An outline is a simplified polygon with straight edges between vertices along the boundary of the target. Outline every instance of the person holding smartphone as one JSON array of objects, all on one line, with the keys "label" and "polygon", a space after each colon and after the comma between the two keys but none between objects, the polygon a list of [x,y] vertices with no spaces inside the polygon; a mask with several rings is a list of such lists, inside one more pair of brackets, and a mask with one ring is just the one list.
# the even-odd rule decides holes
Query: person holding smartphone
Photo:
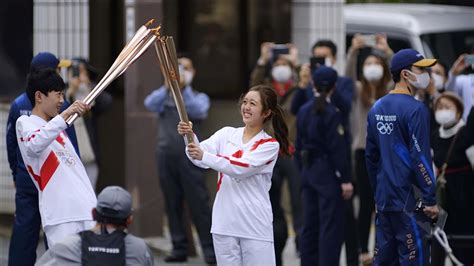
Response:
[{"label": "person holding smartphone", "polygon": [[[105,91],[99,95],[91,105],[91,109],[82,117],[78,117],[75,123],[79,148],[81,152],[81,160],[83,163],[94,190],[99,176],[100,166],[100,156],[98,126],[98,118],[112,106],[113,98],[109,92]],[[68,86],[65,92],[65,98],[72,103],[76,100],[84,100],[94,87],[96,85],[98,74],[97,70],[86,60],[81,58],[72,59],[72,64],[68,69]]]},{"label": "person holding smartphone", "polygon": [[[357,221],[357,227],[359,243],[360,258],[363,265],[369,265],[373,262],[368,247],[370,231],[374,209],[374,204],[373,195],[368,177],[365,160],[365,151],[366,123],[367,115],[374,102],[386,94],[393,85],[390,74],[389,67],[389,61],[393,53],[387,43],[385,35],[377,35],[377,40],[378,48],[372,47],[368,47],[367,53],[361,53],[367,46],[363,35],[357,34],[353,37],[351,46],[349,49],[346,68],[346,75],[355,80],[355,91],[353,99],[353,106],[351,120],[351,130],[353,134],[352,145],[352,150],[354,154],[354,166],[360,204],[359,213]],[[363,64],[357,69],[359,60]]]},{"label": "person holding smartphone", "polygon": [[[296,67],[298,63],[298,51],[293,44],[285,44],[263,43],[261,47],[261,54],[256,66],[253,70],[250,82],[252,86],[263,84],[270,86],[277,94],[278,103],[282,106],[284,114],[284,118],[289,130],[289,139],[292,147],[296,137],[296,117],[290,111],[292,100],[296,91]],[[287,155],[280,153],[272,177],[272,186],[270,190],[270,199],[272,204],[275,244],[276,264],[281,266],[281,255],[285,246],[288,235],[288,231],[287,224],[281,202],[283,184],[286,178],[288,183],[291,207],[293,226],[296,235],[295,240],[297,252],[299,248],[299,233],[301,225],[301,211],[300,176],[291,153]]]},{"label": "person holding smartphone", "polygon": [[458,58],[453,65],[449,72],[449,78],[446,84],[446,90],[455,92],[462,98],[465,107],[463,115],[463,118],[466,122],[469,112],[470,108],[474,105],[474,73],[468,74],[460,74],[470,66],[474,65],[474,54],[461,54]]},{"label": "person holding smartphone", "polygon": [[[351,161],[350,155],[351,135],[349,123],[349,117],[352,107],[352,101],[354,90],[354,83],[350,78],[338,75],[334,91],[329,96],[332,104],[338,108],[342,115],[343,122],[342,124],[345,130],[345,147],[348,151],[347,161]],[[356,224],[353,209],[352,198],[345,200],[345,217],[346,225],[345,236],[347,265],[351,266],[359,265],[357,238],[355,224]],[[308,101],[314,98],[315,94],[313,87],[314,82],[311,78],[315,69],[311,70],[310,64],[303,64],[300,70],[299,75],[298,89],[296,91],[291,104],[291,112],[296,115],[301,107]],[[329,67],[335,66],[337,61],[337,46],[332,40],[323,39],[316,42],[311,49],[311,53],[315,59],[320,64],[315,64],[318,68],[324,61],[324,66]]]}]

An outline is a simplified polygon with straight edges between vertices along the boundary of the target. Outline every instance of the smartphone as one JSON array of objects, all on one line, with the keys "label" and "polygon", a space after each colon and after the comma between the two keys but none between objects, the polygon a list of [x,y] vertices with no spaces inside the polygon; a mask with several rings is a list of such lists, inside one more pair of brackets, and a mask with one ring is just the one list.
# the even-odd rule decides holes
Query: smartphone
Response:
[{"label": "smartphone", "polygon": [[272,49],[272,60],[273,62],[277,60],[280,55],[289,54],[289,47],[285,44],[275,44]]},{"label": "smartphone", "polygon": [[79,77],[80,72],[79,71],[79,65],[77,64],[72,64],[71,68],[72,70],[72,77]]},{"label": "smartphone", "polygon": [[375,47],[376,43],[376,36],[372,34],[368,34],[370,35],[362,35],[361,37],[364,41],[365,45],[371,47]]},{"label": "smartphone", "polygon": [[310,63],[311,73],[312,73],[321,66],[324,65],[325,65],[325,57],[316,57],[312,56],[314,57],[310,57]]},{"label": "smartphone", "polygon": [[466,54],[464,61],[466,65],[474,65],[474,54],[468,54],[467,56]]}]

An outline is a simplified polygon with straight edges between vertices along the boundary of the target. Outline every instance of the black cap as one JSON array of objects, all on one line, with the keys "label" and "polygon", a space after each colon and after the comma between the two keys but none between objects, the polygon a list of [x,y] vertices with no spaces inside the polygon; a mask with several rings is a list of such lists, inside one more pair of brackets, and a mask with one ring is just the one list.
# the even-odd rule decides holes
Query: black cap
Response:
[{"label": "black cap", "polygon": [[314,71],[312,76],[315,87],[320,88],[332,88],[335,84],[337,80],[338,76],[336,71],[333,68],[325,66],[321,66],[316,70]]}]

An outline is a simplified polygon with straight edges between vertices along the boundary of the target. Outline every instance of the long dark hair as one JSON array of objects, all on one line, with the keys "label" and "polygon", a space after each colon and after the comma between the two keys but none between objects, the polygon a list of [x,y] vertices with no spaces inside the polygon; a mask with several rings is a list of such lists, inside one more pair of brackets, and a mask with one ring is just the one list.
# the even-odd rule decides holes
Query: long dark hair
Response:
[{"label": "long dark hair", "polygon": [[[383,69],[383,76],[374,87],[362,74],[360,79],[361,85],[362,83],[361,100],[365,107],[371,107],[374,102],[378,99],[382,97],[387,94],[388,89],[388,85],[391,79],[388,65],[385,59],[377,54],[371,54],[365,58],[364,63],[370,56],[374,56],[377,60],[382,65]],[[371,92],[375,89],[375,93]]]},{"label": "long dark hair", "polygon": [[289,149],[288,131],[288,127],[284,119],[284,114],[282,109],[277,100],[277,95],[275,91],[270,87],[265,85],[256,85],[258,86],[251,87],[248,92],[255,91],[259,93],[261,99],[262,105],[262,113],[267,112],[265,111],[270,110],[270,115],[265,119],[264,123],[271,120],[274,135],[280,145],[280,149],[284,154],[288,155],[290,154]]},{"label": "long dark hair", "polygon": [[316,87],[316,90],[319,94],[316,98],[314,102],[313,109],[314,113],[318,114],[323,113],[324,113],[327,103],[327,95],[334,89],[335,85],[331,86],[322,86]]}]

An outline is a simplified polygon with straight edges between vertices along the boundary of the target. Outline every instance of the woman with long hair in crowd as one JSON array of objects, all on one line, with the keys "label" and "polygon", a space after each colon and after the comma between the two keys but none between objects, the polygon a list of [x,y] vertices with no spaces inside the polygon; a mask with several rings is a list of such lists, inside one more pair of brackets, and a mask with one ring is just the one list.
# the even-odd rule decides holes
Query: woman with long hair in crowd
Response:
[{"label": "woman with long hair in crowd", "polygon": [[[360,201],[360,208],[357,223],[360,253],[362,265],[370,265],[372,258],[368,250],[368,242],[372,217],[374,210],[374,199],[366,168],[365,160],[366,130],[366,122],[368,113],[375,101],[385,95],[389,90],[392,85],[388,63],[393,52],[387,44],[385,36],[381,35],[377,36],[377,47],[367,48],[361,35],[356,34],[349,49],[346,72],[346,75],[356,80],[356,87],[353,100],[353,105],[351,121],[352,135],[353,133],[352,149],[354,153],[354,162],[358,193]],[[360,71],[357,71],[357,57],[361,62],[360,66]],[[360,58],[361,52],[365,54]]]},{"label": "woman with long hair in crowd", "polygon": [[[275,258],[272,219],[272,209],[269,197],[272,174],[279,152],[288,154],[288,128],[284,121],[282,109],[277,103],[277,96],[274,90],[268,86],[260,85],[251,88],[240,100],[240,112],[245,126],[237,128],[229,127],[222,128],[206,140],[200,142],[194,136],[194,143],[187,143],[186,152],[191,161],[196,165],[203,168],[210,168],[218,171],[217,192],[213,208],[211,233],[213,234],[214,248],[218,265],[275,265]],[[193,134],[192,125],[180,121],[178,125],[178,133],[182,135]]]}]

